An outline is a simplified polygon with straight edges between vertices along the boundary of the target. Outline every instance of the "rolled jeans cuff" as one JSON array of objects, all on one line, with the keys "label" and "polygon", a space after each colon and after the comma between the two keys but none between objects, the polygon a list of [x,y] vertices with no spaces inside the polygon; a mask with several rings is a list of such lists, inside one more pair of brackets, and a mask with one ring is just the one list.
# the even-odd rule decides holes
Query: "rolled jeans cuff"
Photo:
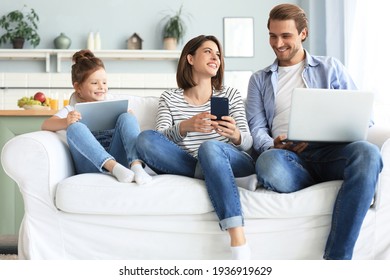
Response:
[{"label": "rolled jeans cuff", "polygon": [[220,221],[219,225],[220,225],[221,230],[226,230],[231,228],[240,227],[244,226],[244,220],[242,216],[236,216],[228,218],[227,218]]}]

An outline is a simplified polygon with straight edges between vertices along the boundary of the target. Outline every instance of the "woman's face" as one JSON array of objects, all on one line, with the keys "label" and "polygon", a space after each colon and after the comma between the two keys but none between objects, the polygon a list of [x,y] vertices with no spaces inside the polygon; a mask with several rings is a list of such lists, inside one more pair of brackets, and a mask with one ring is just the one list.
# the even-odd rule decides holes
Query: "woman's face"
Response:
[{"label": "woman's face", "polygon": [[106,71],[102,68],[93,72],[82,84],[75,83],[74,87],[76,91],[79,95],[83,102],[100,101],[104,100],[108,90],[107,83],[107,78]]},{"label": "woman's face", "polygon": [[220,52],[218,48],[217,44],[210,40],[204,42],[196,51],[194,55],[188,55],[187,58],[188,62],[193,66],[193,76],[204,76],[209,78],[217,75],[220,65]]}]

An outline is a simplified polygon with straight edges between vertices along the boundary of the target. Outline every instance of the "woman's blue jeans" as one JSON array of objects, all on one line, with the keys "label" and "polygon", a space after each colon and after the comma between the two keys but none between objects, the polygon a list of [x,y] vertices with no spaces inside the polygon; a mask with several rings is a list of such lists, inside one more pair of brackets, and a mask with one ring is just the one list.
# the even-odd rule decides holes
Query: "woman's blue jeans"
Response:
[{"label": "woman's blue jeans", "polygon": [[288,193],[297,191],[320,182],[335,180],[344,180],[336,199],[334,206],[330,233],[326,245],[324,259],[352,259],[353,250],[365,216],[372,202],[379,173],[381,172],[383,165],[378,147],[366,141],[358,141],[347,144],[312,144],[299,155],[290,151],[279,149],[271,149],[261,154],[256,163],[256,171],[259,182],[267,189],[282,193]]},{"label": "woman's blue jeans", "polygon": [[198,159],[189,154],[177,145],[165,137],[162,133],[156,131],[148,130],[140,133],[137,142],[137,148],[140,158],[151,168],[158,174],[172,174],[181,175],[189,177],[196,177],[200,168],[204,177],[208,193],[213,206],[220,221],[220,226],[222,230],[242,226],[244,225],[239,193],[235,181],[235,177],[243,177],[251,175],[255,172],[253,159],[230,144],[212,140],[202,143],[198,151]]},{"label": "woman's blue jeans", "polygon": [[67,128],[67,140],[73,159],[77,174],[86,173],[107,173],[103,166],[109,159],[114,159],[121,164],[127,167],[134,161],[139,159],[135,146],[137,137],[140,133],[140,129],[136,118],[133,114],[127,113],[123,113],[118,117],[115,128],[111,130],[92,132],[82,123],[78,122],[74,123]]}]

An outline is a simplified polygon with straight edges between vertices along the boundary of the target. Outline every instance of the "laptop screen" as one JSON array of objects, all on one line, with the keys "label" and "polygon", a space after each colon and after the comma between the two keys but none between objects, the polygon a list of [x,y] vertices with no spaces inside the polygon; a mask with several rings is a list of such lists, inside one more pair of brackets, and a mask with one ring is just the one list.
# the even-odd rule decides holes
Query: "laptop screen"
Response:
[{"label": "laptop screen", "polygon": [[288,132],[288,140],[293,141],[338,142],[351,142],[366,139],[370,122],[372,111],[374,97],[371,92],[356,90],[315,89],[305,88],[295,88],[292,94],[291,108]]}]

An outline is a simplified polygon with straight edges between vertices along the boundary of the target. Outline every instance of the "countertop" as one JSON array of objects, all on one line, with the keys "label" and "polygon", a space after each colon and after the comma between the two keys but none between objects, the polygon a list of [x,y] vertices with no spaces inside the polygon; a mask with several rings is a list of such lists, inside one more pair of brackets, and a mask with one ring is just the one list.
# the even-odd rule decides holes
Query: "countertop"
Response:
[{"label": "countertop", "polygon": [[27,110],[22,109],[18,110],[0,110],[0,116],[50,116],[54,115],[57,111],[58,110]]}]

